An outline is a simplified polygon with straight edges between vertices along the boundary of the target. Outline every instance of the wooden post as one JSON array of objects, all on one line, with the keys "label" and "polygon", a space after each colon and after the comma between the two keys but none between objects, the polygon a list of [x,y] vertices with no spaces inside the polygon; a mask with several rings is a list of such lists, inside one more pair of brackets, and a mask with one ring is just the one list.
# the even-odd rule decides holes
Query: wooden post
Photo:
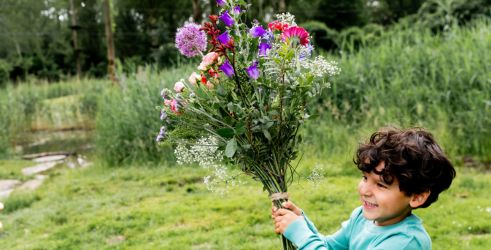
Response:
[{"label": "wooden post", "polygon": [[202,17],[202,11],[200,3],[200,0],[192,0],[193,14],[193,21],[199,23],[201,21]]},{"label": "wooden post", "polygon": [[80,79],[81,75],[81,69],[80,52],[80,48],[79,50],[78,45],[77,30],[81,27],[77,25],[77,19],[76,10],[74,5],[73,0],[70,0],[71,17],[71,21],[72,39],[74,52],[76,63],[76,68],[77,78]]},{"label": "wooden post", "polygon": [[115,74],[115,59],[114,44],[112,30],[111,20],[110,9],[110,5],[109,0],[104,0],[104,4],[103,8],[104,10],[105,28],[106,40],[107,48],[108,70],[109,75],[113,85],[117,85],[117,80]]},{"label": "wooden post", "polygon": [[283,13],[286,12],[286,1],[284,0],[279,0],[279,4],[278,9],[279,13]]}]

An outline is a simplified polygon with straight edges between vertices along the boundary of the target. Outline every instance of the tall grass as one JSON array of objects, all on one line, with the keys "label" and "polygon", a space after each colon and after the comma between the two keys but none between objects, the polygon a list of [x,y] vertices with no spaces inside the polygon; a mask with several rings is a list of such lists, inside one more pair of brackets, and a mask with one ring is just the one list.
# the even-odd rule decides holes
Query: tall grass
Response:
[{"label": "tall grass", "polygon": [[[13,154],[15,146],[26,140],[29,135],[29,131],[37,129],[38,118],[42,118],[43,122],[49,126],[55,123],[52,119],[44,119],[45,118],[51,118],[57,115],[52,113],[62,111],[69,114],[73,108],[77,113],[89,117],[95,117],[97,106],[97,99],[105,85],[110,85],[104,80],[95,80],[91,79],[75,80],[56,83],[40,82],[35,80],[17,85],[9,84],[0,90],[0,157],[5,157]],[[73,104],[66,107],[62,99],[64,96],[68,100],[72,100]],[[52,107],[57,107],[54,111]]]},{"label": "tall grass", "polygon": [[[323,119],[327,124],[334,123],[342,124],[350,131],[370,130],[389,124],[404,126],[424,126],[434,132],[449,153],[455,155],[478,155],[484,160],[491,160],[491,101],[491,36],[491,25],[489,20],[479,20],[469,27],[454,29],[442,35],[434,35],[429,30],[413,28],[402,28],[389,31],[377,46],[362,49],[354,53],[342,53],[339,59],[342,72],[323,97],[324,115]],[[323,143],[321,134],[313,143],[319,145]]]},{"label": "tall grass", "polygon": [[96,122],[96,147],[101,160],[110,165],[115,165],[136,162],[156,162],[167,159],[173,159],[172,151],[168,148],[164,147],[159,147],[155,141],[161,125],[159,118],[160,114],[160,110],[155,108],[161,103],[160,91],[165,87],[172,87],[175,82],[182,78],[186,78],[193,70],[190,65],[176,69],[170,69],[159,72],[149,67],[138,72],[136,74],[124,75],[120,77],[120,87],[109,88],[102,96],[101,104],[98,110]]}]

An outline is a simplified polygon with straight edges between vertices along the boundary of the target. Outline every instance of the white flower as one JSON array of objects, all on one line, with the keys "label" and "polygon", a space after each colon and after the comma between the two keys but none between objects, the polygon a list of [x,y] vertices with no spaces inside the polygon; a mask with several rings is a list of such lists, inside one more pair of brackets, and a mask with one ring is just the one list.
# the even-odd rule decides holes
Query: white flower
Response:
[{"label": "white flower", "polygon": [[312,74],[317,77],[332,76],[337,75],[340,71],[340,70],[335,61],[331,61],[329,62],[326,60],[321,56],[318,56],[312,60],[309,60],[302,64],[304,68],[309,69]]},{"label": "white flower", "polygon": [[275,16],[277,20],[283,23],[287,23],[290,26],[297,26],[297,24],[295,22],[295,16],[288,12],[286,13],[276,14]]}]

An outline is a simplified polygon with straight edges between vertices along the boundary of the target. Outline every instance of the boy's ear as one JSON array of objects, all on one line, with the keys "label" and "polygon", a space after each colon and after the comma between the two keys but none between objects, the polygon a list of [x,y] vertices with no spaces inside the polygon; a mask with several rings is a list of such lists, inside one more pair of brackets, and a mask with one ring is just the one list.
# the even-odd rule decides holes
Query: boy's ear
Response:
[{"label": "boy's ear", "polygon": [[424,192],[419,194],[415,194],[411,195],[410,206],[414,209],[419,207],[425,203],[428,198],[430,194],[430,190]]}]

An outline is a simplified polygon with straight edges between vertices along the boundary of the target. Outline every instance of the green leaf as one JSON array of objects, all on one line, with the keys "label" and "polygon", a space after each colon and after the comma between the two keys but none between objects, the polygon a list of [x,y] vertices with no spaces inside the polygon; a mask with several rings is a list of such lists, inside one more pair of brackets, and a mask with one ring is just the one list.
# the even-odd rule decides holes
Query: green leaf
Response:
[{"label": "green leaf", "polygon": [[216,132],[219,135],[224,138],[232,138],[234,134],[234,130],[232,128],[228,128],[224,127],[224,128],[217,129]]},{"label": "green leaf", "polygon": [[235,128],[235,134],[238,135],[244,134],[246,132],[246,128],[244,123],[242,122],[241,122],[237,124]]},{"label": "green leaf", "polygon": [[265,129],[263,130],[262,131],[264,135],[268,140],[269,141],[271,141],[271,136],[268,130]]},{"label": "green leaf", "polygon": [[225,151],[225,155],[230,158],[232,158],[234,155],[237,149],[237,143],[235,139],[236,138],[232,138],[232,139],[228,141],[226,147]]}]

